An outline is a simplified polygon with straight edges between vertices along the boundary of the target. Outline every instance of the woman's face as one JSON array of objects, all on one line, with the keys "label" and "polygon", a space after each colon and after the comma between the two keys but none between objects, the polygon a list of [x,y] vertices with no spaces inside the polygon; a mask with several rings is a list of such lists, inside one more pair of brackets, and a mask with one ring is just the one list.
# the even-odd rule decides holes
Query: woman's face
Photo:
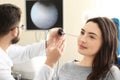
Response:
[{"label": "woman's face", "polygon": [[85,25],[81,30],[80,34],[78,38],[78,52],[83,55],[86,56],[95,56],[95,55],[99,50],[102,44],[102,34],[97,24],[97,23],[92,22],[91,20],[90,22],[89,22],[86,24]]}]

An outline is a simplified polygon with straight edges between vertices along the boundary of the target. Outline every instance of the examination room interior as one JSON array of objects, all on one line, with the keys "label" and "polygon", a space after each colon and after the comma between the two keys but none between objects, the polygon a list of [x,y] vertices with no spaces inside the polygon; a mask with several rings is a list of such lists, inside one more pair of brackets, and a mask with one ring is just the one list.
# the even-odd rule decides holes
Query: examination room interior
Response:
[{"label": "examination room interior", "polygon": [[[85,20],[89,18],[89,17],[100,16],[116,17],[120,17],[120,11],[118,10],[116,10],[120,7],[119,2],[119,0],[63,0],[63,28],[65,32],[71,34],[75,35],[79,35],[80,31],[80,29],[83,25]],[[34,74],[44,62],[45,60],[45,56],[41,56],[43,57],[39,57],[33,58],[33,59],[26,62],[14,65],[13,70],[22,74],[22,77],[28,79],[32,79],[34,76]],[[82,59],[82,55],[78,54],[77,49],[77,37],[66,35],[66,46],[64,51],[64,55],[60,58],[59,62],[59,66],[56,66],[60,68],[62,65],[63,64],[69,60],[78,59]],[[46,38],[46,36],[47,30],[28,30],[25,28],[26,29],[22,30],[22,34],[20,36],[20,42],[17,44],[24,45],[31,44],[37,42],[41,40],[45,40]],[[11,3],[16,5],[20,7],[22,11],[22,24],[24,24],[27,28],[26,23],[26,0],[0,0],[0,4],[7,3]]]}]

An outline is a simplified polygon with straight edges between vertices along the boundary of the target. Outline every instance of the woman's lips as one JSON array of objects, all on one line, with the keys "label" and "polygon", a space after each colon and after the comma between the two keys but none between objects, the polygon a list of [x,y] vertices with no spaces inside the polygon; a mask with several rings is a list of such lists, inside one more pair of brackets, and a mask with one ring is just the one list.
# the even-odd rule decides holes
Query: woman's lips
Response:
[{"label": "woman's lips", "polygon": [[83,50],[83,49],[87,49],[88,48],[82,45],[79,45],[79,48]]}]

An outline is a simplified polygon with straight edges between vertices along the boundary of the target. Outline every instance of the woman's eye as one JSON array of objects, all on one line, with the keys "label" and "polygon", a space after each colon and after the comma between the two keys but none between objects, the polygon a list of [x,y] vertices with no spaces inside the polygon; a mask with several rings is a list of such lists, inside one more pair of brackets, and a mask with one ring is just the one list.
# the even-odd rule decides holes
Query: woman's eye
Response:
[{"label": "woman's eye", "polygon": [[84,35],[84,31],[81,31],[81,35]]},{"label": "woman's eye", "polygon": [[94,36],[90,36],[90,38],[95,39],[95,37]]}]

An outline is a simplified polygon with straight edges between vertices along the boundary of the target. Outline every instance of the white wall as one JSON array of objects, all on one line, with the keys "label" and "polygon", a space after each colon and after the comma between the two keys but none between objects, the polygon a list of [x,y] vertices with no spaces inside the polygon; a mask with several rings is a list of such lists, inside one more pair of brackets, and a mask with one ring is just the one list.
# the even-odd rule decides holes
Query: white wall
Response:
[{"label": "white wall", "polygon": [[[80,29],[83,23],[82,20],[82,18],[84,11],[94,11],[95,9],[95,0],[64,0],[64,27],[66,33],[69,33],[77,35],[80,33]],[[66,36],[67,40],[66,38],[66,46],[63,57],[60,60],[60,66],[67,61],[73,59],[77,58],[81,59],[82,57],[82,56],[78,54],[77,49],[77,39],[76,37]],[[44,39],[44,31],[25,31],[27,30],[23,31],[22,35],[21,36],[21,41],[18,43],[24,45],[29,43],[33,43],[37,41],[36,40],[35,36],[37,33],[37,40],[42,39]],[[5,3],[11,3],[15,4],[20,7],[21,7],[22,11],[22,20],[23,24],[26,24],[25,19],[26,19],[25,16],[26,18],[25,13],[25,0],[0,0],[0,4]],[[31,62],[26,63],[28,64],[29,67],[31,63]],[[31,66],[29,70],[28,68],[28,71],[31,70]],[[24,64],[26,64],[25,62]],[[40,36],[42,37],[39,37]]]}]

